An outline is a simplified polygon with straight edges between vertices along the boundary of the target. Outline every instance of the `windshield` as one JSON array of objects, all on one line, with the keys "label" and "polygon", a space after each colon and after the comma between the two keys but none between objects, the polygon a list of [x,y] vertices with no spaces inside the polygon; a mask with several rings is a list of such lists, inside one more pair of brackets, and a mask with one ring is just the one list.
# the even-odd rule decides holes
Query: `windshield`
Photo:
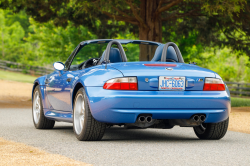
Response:
[{"label": "windshield", "polygon": [[[156,48],[157,50],[158,45],[139,44],[135,43],[128,43],[126,44],[122,44],[124,50],[127,58],[128,62],[145,61],[150,61],[154,56]],[[72,65],[76,65],[89,59],[94,58],[101,58],[105,51],[108,43],[93,43],[86,45],[79,50],[78,50],[77,54],[74,59],[72,63]],[[112,48],[118,48],[116,44],[112,45]],[[142,55],[146,55],[147,56],[142,56]],[[144,57],[145,58],[140,58],[140,57]]]}]

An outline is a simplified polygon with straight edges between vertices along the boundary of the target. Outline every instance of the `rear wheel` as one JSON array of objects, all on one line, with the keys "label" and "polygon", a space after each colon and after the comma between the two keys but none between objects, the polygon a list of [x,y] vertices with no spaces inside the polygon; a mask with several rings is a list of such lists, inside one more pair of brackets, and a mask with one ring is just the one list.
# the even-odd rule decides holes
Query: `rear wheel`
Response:
[{"label": "rear wheel", "polygon": [[228,119],[222,122],[216,123],[204,123],[199,126],[195,127],[194,126],[194,131],[198,138],[203,139],[213,140],[217,140],[223,138],[226,133],[228,128],[229,118]]},{"label": "rear wheel", "polygon": [[74,103],[73,126],[74,132],[78,140],[83,141],[94,141],[101,140],[104,134],[106,128],[106,124],[104,123],[99,122],[94,119],[90,111],[86,95],[84,88],[80,88],[77,93],[75,97]]},{"label": "rear wheel", "polygon": [[38,129],[52,129],[54,126],[55,122],[56,121],[47,119],[44,115],[42,103],[41,94],[39,88],[39,86],[35,86],[37,87],[35,88],[33,94],[32,111],[33,120],[34,126]]}]

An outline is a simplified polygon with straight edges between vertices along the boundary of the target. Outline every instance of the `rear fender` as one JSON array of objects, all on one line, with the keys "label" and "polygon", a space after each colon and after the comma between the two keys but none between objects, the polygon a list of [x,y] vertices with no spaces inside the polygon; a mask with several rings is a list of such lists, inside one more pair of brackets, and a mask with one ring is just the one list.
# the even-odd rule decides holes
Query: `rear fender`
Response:
[{"label": "rear fender", "polygon": [[[225,82],[223,81],[225,85],[227,95],[229,96],[230,102],[230,107],[228,109],[229,114],[231,111],[231,98],[229,89]],[[217,73],[215,73],[215,77],[220,79],[223,80]]]},{"label": "rear fender", "polygon": [[81,82],[83,85],[84,86],[92,87],[93,86],[103,86],[107,80],[118,77],[123,77],[123,73],[118,70],[109,66],[105,70],[105,65],[102,65],[99,67],[90,68],[90,70],[85,70],[79,77],[79,79],[76,79],[76,83],[74,84],[75,86],[77,82]]},{"label": "rear fender", "polygon": [[105,82],[113,78],[119,77],[123,77],[123,74],[118,70],[111,67],[108,67],[106,70],[104,65],[103,65],[92,68],[88,69],[90,70],[84,70],[86,71],[82,74],[81,74],[79,78],[75,80],[72,86],[71,92],[72,104],[72,109],[73,111],[74,98],[76,93],[79,88],[78,86],[81,85],[86,89],[85,87],[104,87],[102,86],[106,83]]}]

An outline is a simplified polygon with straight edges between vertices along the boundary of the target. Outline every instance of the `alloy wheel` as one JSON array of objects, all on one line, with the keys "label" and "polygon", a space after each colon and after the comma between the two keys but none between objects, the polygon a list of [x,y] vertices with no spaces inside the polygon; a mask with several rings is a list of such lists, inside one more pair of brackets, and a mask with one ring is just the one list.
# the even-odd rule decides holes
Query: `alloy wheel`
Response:
[{"label": "alloy wheel", "polygon": [[82,131],[84,123],[85,109],[85,107],[84,98],[82,94],[79,94],[77,97],[75,104],[74,111],[74,127],[76,134],[78,134],[79,135]]},{"label": "alloy wheel", "polygon": [[33,105],[33,116],[35,124],[38,124],[40,117],[40,111],[41,107],[40,96],[38,91],[36,91],[34,96]]}]

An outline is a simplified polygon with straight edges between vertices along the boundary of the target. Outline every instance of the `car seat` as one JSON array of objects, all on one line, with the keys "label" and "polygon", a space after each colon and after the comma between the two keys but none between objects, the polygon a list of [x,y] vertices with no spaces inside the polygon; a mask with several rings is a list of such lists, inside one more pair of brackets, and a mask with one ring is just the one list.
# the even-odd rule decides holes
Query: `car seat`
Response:
[{"label": "car seat", "polygon": [[[109,57],[110,63],[114,63],[123,62],[122,57],[121,59],[121,55],[118,48],[115,48],[111,47],[110,53]],[[105,51],[104,51],[101,58],[101,61],[103,61],[104,57]]]},{"label": "car seat", "polygon": [[[167,51],[167,55],[166,59],[172,59],[176,61],[177,63],[178,61],[177,55],[175,49],[171,46],[169,46]],[[159,45],[161,46],[158,46],[155,52],[155,54],[152,60],[150,61],[160,61],[161,59],[163,49],[164,45]]]}]

